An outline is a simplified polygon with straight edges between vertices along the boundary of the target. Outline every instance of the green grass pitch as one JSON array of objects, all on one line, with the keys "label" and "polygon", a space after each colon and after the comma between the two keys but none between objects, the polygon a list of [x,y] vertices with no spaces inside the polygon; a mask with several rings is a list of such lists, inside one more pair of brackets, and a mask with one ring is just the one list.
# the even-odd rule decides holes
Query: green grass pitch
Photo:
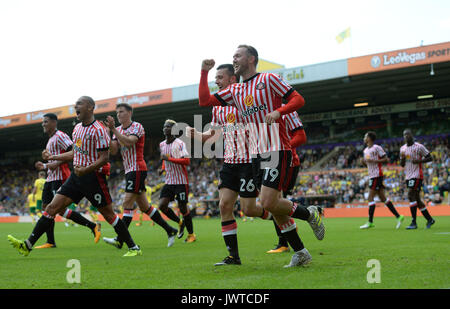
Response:
[{"label": "green grass pitch", "polygon": [[[221,235],[219,219],[194,219],[195,232],[198,238],[195,243],[187,244],[178,239],[173,247],[167,248],[167,237],[162,229],[145,221],[143,226],[137,228],[132,221],[130,232],[143,251],[143,256],[129,258],[121,257],[126,251],[126,246],[120,250],[106,244],[101,240],[95,245],[90,230],[83,227],[66,227],[61,223],[56,224],[55,235],[58,249],[35,249],[26,257],[21,256],[7,241],[8,233],[20,239],[28,237],[33,228],[31,223],[0,223],[0,289],[32,289],[37,288],[72,289],[233,289],[431,289],[450,288],[450,216],[435,217],[437,223],[430,229],[425,229],[425,220],[418,216],[418,230],[404,230],[411,218],[406,218],[401,228],[395,231],[395,218],[375,218],[375,228],[361,231],[358,227],[365,222],[366,218],[324,218],[327,232],[323,241],[316,240],[308,224],[297,219],[297,225],[303,241],[313,258],[312,263],[305,267],[285,269],[283,265],[288,264],[292,253],[265,254],[277,241],[272,222],[259,219],[245,222],[238,218],[238,237],[242,266],[212,266],[228,254]],[[68,283],[66,277],[71,268],[67,267],[69,259],[77,259],[80,263],[80,283]],[[371,258],[379,261],[380,283],[369,283],[367,277],[372,268],[366,265]],[[114,236],[113,228],[103,221],[102,226],[102,236],[110,237]],[[46,239],[44,234],[36,245],[42,244]]]}]

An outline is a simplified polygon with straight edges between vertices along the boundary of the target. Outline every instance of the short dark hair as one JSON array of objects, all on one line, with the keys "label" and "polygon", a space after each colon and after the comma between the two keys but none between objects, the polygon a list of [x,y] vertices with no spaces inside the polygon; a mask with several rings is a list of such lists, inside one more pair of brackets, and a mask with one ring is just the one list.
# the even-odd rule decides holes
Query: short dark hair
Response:
[{"label": "short dark hair", "polygon": [[116,109],[120,107],[124,107],[127,111],[132,111],[133,109],[131,105],[127,103],[120,103],[116,105]]},{"label": "short dark hair", "polygon": [[82,96],[76,101],[87,101],[88,104],[94,107],[95,107],[95,102],[91,97],[87,96]]},{"label": "short dark hair", "polygon": [[376,139],[376,133],[374,131],[370,131],[368,132],[367,133],[368,137],[372,140],[370,141],[375,141]]},{"label": "short dark hair", "polygon": [[58,119],[56,114],[52,113],[47,113],[42,116],[45,117],[46,117],[52,120],[53,120],[57,121]]},{"label": "short dark hair", "polygon": [[239,45],[238,48],[245,48],[247,50],[247,54],[255,57],[255,66],[257,66],[259,58],[258,59],[258,54],[257,50],[253,47],[249,45],[241,44],[243,45]]},{"label": "short dark hair", "polygon": [[230,76],[235,76],[237,81],[239,81],[239,77],[235,74],[234,68],[232,64],[222,64],[218,66],[217,69],[218,70],[222,69],[226,69]]}]

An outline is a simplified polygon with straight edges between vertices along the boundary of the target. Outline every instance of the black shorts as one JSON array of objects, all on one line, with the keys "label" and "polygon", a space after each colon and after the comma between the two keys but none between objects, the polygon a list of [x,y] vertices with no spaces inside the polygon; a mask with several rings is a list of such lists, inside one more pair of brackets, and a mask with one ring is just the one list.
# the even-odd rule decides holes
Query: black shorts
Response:
[{"label": "black shorts", "polygon": [[125,192],[132,193],[139,193],[144,192],[146,191],[145,186],[145,180],[147,176],[147,171],[130,171],[132,172],[128,172],[125,176],[126,180],[126,183]]},{"label": "black shorts", "polygon": [[385,188],[383,184],[383,176],[379,176],[381,177],[370,178],[369,181],[369,189],[377,191]]},{"label": "black shorts", "polygon": [[219,173],[220,182],[218,188],[226,188],[238,193],[240,197],[247,198],[255,198],[258,196],[259,192],[254,181],[252,164],[248,163],[234,164],[224,163]]},{"label": "black shorts", "polygon": [[410,179],[406,181],[407,188],[417,191],[421,192],[422,183],[423,185],[423,180],[421,179]]},{"label": "black shorts", "polygon": [[69,178],[64,183],[57,192],[57,193],[68,197],[72,199],[77,205],[84,196],[94,207],[99,208],[111,204],[112,200],[109,191],[106,179],[106,175],[98,172],[93,172],[79,177],[72,172]]},{"label": "black shorts", "polygon": [[300,166],[296,166],[294,167],[290,167],[289,169],[289,173],[288,177],[289,181],[284,191],[287,195],[291,195],[299,172]]},{"label": "black shorts", "polygon": [[260,189],[262,185],[281,191],[285,191],[289,183],[289,170],[292,159],[292,154],[291,150],[281,150],[260,155],[258,154],[256,158],[252,158],[253,173],[255,178],[255,183],[258,189]]},{"label": "black shorts", "polygon": [[189,185],[187,184],[165,184],[162,189],[160,194],[160,198],[169,198],[169,201],[173,201],[176,199],[178,203],[188,203]]},{"label": "black shorts", "polygon": [[57,191],[61,186],[63,183],[63,181],[61,180],[55,180],[57,181],[46,182],[44,185],[42,193],[42,201],[43,205],[47,205],[51,202]]}]

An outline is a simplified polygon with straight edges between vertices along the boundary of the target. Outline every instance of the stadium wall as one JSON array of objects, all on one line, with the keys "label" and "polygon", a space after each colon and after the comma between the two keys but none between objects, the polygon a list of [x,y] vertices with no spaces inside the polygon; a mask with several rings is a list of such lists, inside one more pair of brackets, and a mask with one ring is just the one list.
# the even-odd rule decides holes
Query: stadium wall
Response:
[{"label": "stadium wall", "polygon": [[[333,208],[324,208],[324,214],[325,218],[338,218],[361,217],[367,217],[368,209],[367,205],[357,204],[338,204]],[[450,205],[438,205],[426,207],[433,217],[438,216],[450,216]],[[31,223],[32,221],[30,216],[9,216],[5,217],[0,217],[0,223]],[[381,203],[377,203],[376,217],[392,217],[392,213]],[[407,217],[410,216],[409,204],[404,203],[396,203],[396,208],[399,213]],[[139,220],[139,214],[135,213],[133,217],[133,221]],[[56,217],[56,222],[63,222],[63,219],[59,216]],[[148,217],[144,215],[143,221],[151,221]],[[99,215],[98,221],[105,221],[103,217]],[[89,215],[85,215],[88,219],[92,219]],[[420,211],[418,216],[421,216]]]}]

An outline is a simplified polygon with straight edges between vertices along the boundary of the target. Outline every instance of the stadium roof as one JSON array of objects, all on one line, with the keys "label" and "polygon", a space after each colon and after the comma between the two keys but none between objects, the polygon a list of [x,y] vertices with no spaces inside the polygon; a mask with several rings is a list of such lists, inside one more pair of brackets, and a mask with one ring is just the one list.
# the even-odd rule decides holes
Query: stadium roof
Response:
[{"label": "stadium roof", "polygon": [[[387,52],[335,61],[292,68],[284,68],[271,71],[279,74],[304,96],[307,104],[299,111],[300,115],[307,115],[334,111],[355,109],[354,104],[367,101],[369,108],[418,101],[419,96],[432,94],[434,101],[441,99],[450,98],[450,42],[437,44]],[[147,134],[155,138],[159,142],[162,138],[162,126],[165,119],[171,118],[194,126],[193,114],[202,115],[202,126],[211,120],[210,109],[198,107],[198,84],[96,101],[96,117],[101,120],[108,114],[113,114],[116,103],[129,102],[134,108],[134,120],[142,123],[146,129]],[[48,112],[55,112],[60,118],[58,128],[70,134],[76,121],[73,105],[4,117],[0,117],[0,138],[1,152],[16,151],[31,151],[44,148],[47,138],[43,134],[41,126],[42,115]],[[214,83],[210,83],[211,93],[217,90]]]}]

